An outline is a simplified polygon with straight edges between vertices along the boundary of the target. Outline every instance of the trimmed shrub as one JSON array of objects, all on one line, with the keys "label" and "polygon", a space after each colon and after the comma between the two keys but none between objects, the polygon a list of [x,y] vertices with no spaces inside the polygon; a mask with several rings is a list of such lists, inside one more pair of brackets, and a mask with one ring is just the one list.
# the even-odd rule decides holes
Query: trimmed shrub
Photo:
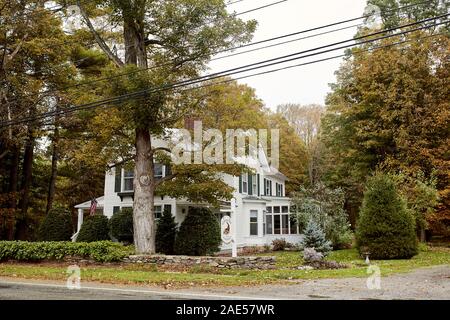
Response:
[{"label": "trimmed shrub", "polygon": [[351,247],[353,240],[353,236],[347,214],[344,208],[345,200],[344,190],[340,189],[332,189],[327,187],[320,182],[309,188],[301,187],[299,191],[294,193],[293,200],[297,213],[297,221],[302,234],[308,222],[312,219],[316,221],[325,233],[326,238],[330,240],[334,249],[342,249]]},{"label": "trimmed shrub", "polygon": [[324,231],[320,228],[319,224],[314,221],[315,220],[310,220],[307,224],[305,229],[303,238],[300,242],[300,246],[304,249],[309,248],[314,248],[318,252],[322,253],[325,257],[332,249],[331,242],[326,239]]},{"label": "trimmed shrub", "polygon": [[43,220],[39,228],[38,233],[38,240],[43,241],[69,241],[73,233],[73,223],[71,214],[69,210],[62,208],[55,208],[50,210]]},{"label": "trimmed shrub", "polygon": [[94,215],[86,218],[82,225],[81,229],[77,237],[77,242],[93,242],[105,240],[109,240],[111,238],[109,237],[108,218],[103,215]]},{"label": "trimmed shrub", "polygon": [[175,253],[182,255],[200,256],[214,253],[219,251],[219,245],[221,244],[220,227],[216,218],[210,210],[206,208],[194,207],[190,207],[186,218],[182,224],[176,238],[175,245]]},{"label": "trimmed shrub", "polygon": [[276,239],[272,241],[273,251],[284,251],[288,246],[288,244],[286,240],[284,239]]},{"label": "trimmed shrub", "polygon": [[116,239],[121,242],[128,244],[133,243],[133,234],[134,236],[133,227],[133,210],[129,208],[125,208],[120,211],[114,214],[109,221],[109,227],[112,237]]},{"label": "trimmed shrub", "polygon": [[127,256],[133,253],[130,249],[120,244],[108,241],[85,243],[61,242],[37,242],[15,241],[0,241],[0,261],[14,260],[21,261],[61,260],[67,257],[72,257],[89,258],[99,262],[115,262],[120,261]]},{"label": "trimmed shrub", "polygon": [[415,225],[413,216],[407,209],[405,201],[400,196],[397,191],[395,184],[390,177],[384,174],[379,173],[368,180],[361,209],[356,231],[357,241],[357,246],[361,254],[369,253],[371,259],[399,259],[410,258],[418,253],[418,243],[415,231]]},{"label": "trimmed shrub", "polygon": [[159,221],[157,225],[156,240],[156,252],[165,254],[170,255],[174,254],[174,248],[177,231],[177,225],[173,216],[171,212],[167,210],[164,210],[163,214]]}]

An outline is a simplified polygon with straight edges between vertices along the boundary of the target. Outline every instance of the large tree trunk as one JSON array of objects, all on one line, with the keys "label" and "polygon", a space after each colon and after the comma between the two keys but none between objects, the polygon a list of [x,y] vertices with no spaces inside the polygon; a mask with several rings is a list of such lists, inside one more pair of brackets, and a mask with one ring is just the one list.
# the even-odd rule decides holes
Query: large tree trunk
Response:
[{"label": "large tree trunk", "polygon": [[134,240],[136,251],[140,253],[152,254],[155,253],[155,235],[154,202],[154,170],[151,151],[151,137],[148,129],[136,129],[136,158],[134,174],[134,204],[133,211],[134,233]]},{"label": "large tree trunk", "polygon": [[[134,174],[134,196],[133,211],[134,233],[134,242],[137,253],[144,254],[151,254],[155,253],[155,237],[156,231],[154,213],[154,193],[155,189],[154,176],[154,168],[151,141],[151,136],[149,128],[143,127],[135,130],[135,140],[136,156]],[[124,40],[126,48],[125,55],[125,64],[133,64],[143,69],[148,67],[145,44],[145,37],[143,25],[143,17],[136,16],[129,20],[125,18],[124,25]],[[146,119],[142,119],[144,123]]]},{"label": "large tree trunk", "polygon": [[[135,139],[136,156],[134,174],[134,199],[133,208],[134,240],[136,252],[141,253],[151,254],[155,253],[155,232],[154,209],[154,194],[155,188],[154,177],[153,156],[151,152],[151,138],[150,129],[151,123],[145,125],[145,119],[142,119],[142,123],[138,125],[135,131]],[[134,14],[124,14],[124,27],[123,31],[125,50],[125,64],[133,64],[145,70],[148,66],[145,41],[146,36],[144,31],[145,1],[135,1],[133,5]],[[86,12],[81,9],[81,14],[103,51],[120,67],[123,65],[114,55],[105,43],[95,31]],[[129,9],[124,7],[123,11]],[[78,4],[80,7],[80,0]]]}]

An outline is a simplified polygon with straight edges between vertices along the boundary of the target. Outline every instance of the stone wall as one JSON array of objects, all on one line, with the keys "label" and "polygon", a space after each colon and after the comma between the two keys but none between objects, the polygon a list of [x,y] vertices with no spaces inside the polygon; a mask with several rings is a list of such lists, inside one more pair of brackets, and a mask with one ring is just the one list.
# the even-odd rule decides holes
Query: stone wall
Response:
[{"label": "stone wall", "polygon": [[201,257],[179,256],[151,255],[152,256],[142,255],[134,255],[124,259],[124,263],[145,263],[161,265],[175,265],[188,267],[197,266],[208,266],[216,268],[224,268],[233,269],[238,268],[245,269],[266,270],[275,268],[275,257],[270,256],[250,257],[250,256],[231,258],[233,257]]}]

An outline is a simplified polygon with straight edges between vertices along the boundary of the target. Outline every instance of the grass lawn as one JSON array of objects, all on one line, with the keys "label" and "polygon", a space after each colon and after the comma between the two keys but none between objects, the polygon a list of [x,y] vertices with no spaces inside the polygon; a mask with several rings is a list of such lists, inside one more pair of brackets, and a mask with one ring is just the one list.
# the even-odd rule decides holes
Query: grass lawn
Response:
[{"label": "grass lawn", "polygon": [[[303,263],[298,252],[275,252],[262,255],[275,255],[277,259],[277,269],[260,271],[246,270],[218,270],[207,267],[194,267],[189,270],[179,271],[162,270],[153,265],[133,265],[81,266],[81,281],[93,281],[106,283],[155,285],[169,288],[174,287],[207,286],[238,286],[277,283],[291,283],[298,279],[340,278],[345,277],[367,277],[367,267],[354,249],[332,252],[328,258],[349,265],[348,269],[328,270],[294,270]],[[372,262],[380,267],[382,276],[409,271],[423,267],[450,264],[450,248],[435,247],[423,250],[415,257],[409,260],[381,260]],[[0,276],[29,279],[67,280],[66,265],[55,263],[51,264],[47,263],[8,263],[0,263]]]}]

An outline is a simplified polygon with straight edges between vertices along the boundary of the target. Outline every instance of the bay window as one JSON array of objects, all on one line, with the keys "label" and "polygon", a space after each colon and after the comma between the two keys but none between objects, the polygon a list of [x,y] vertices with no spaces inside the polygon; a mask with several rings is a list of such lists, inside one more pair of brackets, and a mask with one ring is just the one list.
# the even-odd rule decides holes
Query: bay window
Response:
[{"label": "bay window", "polygon": [[298,234],[298,229],[296,215],[294,212],[289,210],[289,206],[270,206],[266,208],[265,217],[266,226],[265,227],[265,233],[269,235],[279,235]]}]

